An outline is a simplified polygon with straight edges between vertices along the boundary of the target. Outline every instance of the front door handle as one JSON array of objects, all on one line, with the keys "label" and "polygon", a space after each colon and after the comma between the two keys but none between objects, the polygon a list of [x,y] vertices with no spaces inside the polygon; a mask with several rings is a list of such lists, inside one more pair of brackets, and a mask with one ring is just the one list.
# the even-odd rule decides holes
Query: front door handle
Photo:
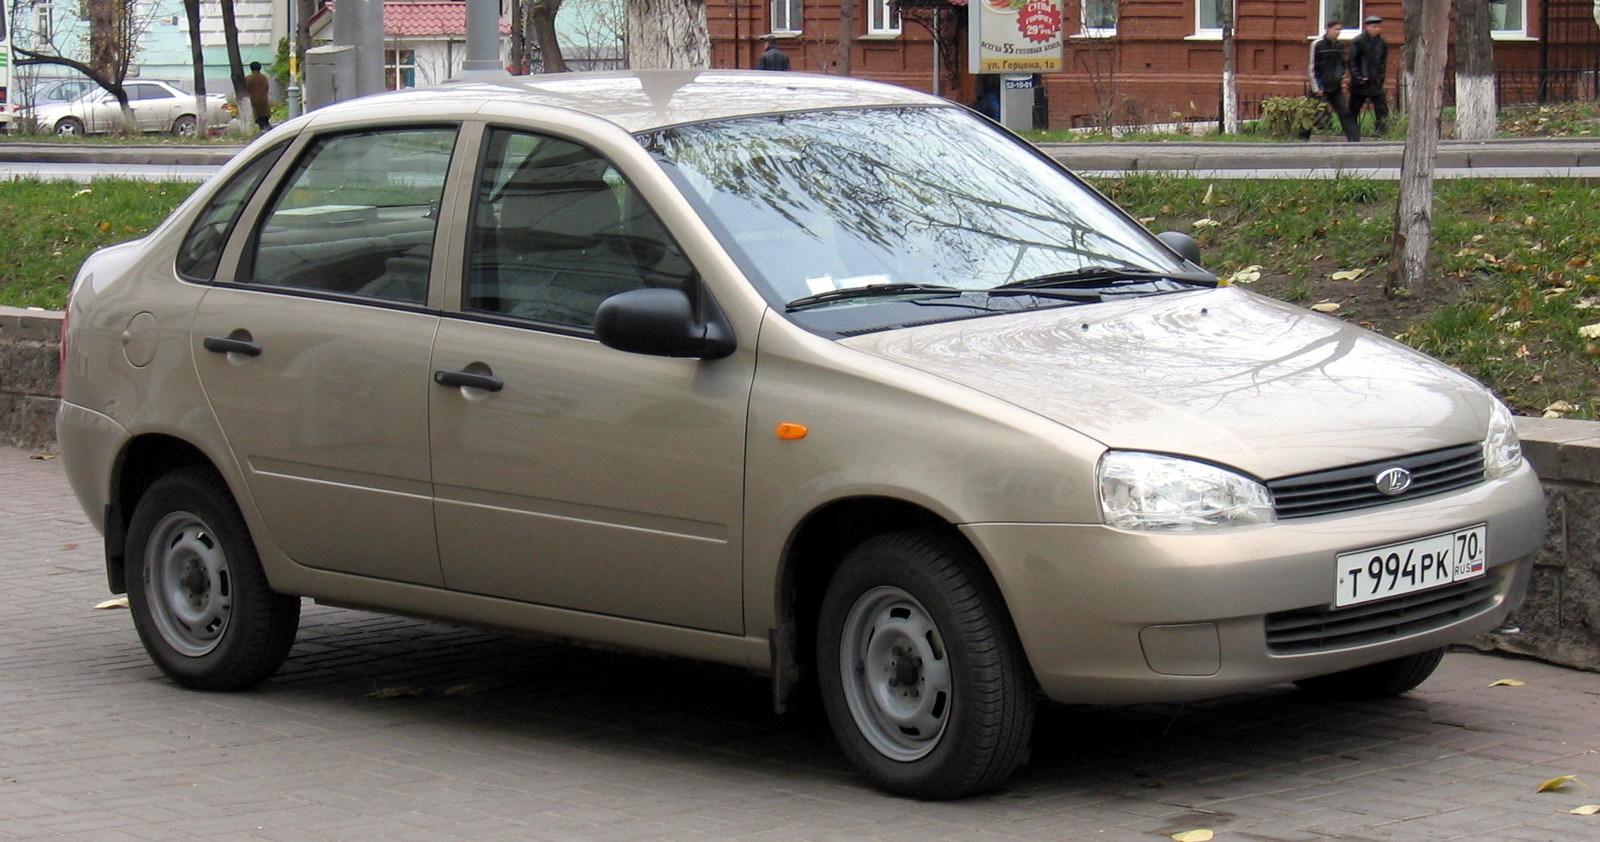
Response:
[{"label": "front door handle", "polygon": [[467,387],[479,389],[490,392],[497,392],[504,388],[504,383],[502,379],[491,374],[486,374],[457,370],[435,370],[433,377],[435,382],[441,385],[449,387]]},{"label": "front door handle", "polygon": [[236,353],[252,357],[259,356],[262,352],[262,346],[252,340],[228,337],[207,336],[203,341],[204,350],[215,353]]}]

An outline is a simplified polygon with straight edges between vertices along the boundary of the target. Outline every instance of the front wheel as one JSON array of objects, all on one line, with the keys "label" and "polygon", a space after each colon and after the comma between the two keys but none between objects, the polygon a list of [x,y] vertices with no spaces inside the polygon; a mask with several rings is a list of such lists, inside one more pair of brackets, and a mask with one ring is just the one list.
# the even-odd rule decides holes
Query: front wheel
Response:
[{"label": "front wheel", "polygon": [[875,785],[897,794],[927,799],[957,798],[999,786],[1019,764],[1033,724],[1033,683],[998,594],[974,556],[960,543],[936,534],[918,531],[888,534],[865,541],[844,560],[827,588],[821,608],[817,644],[819,674],[827,716],[844,753]]},{"label": "front wheel", "polygon": [[1396,696],[1414,689],[1430,677],[1442,660],[1445,649],[1439,648],[1420,653],[1324,676],[1305,679],[1295,682],[1302,691],[1323,698],[1339,700],[1373,700]]},{"label": "front wheel", "polygon": [[54,133],[58,136],[82,136],[85,132],[84,123],[76,118],[68,117],[60,120],[55,124]]},{"label": "front wheel", "polygon": [[127,538],[126,576],[129,604],[140,639],[155,664],[176,683],[193,689],[232,690],[253,686],[275,673],[287,656],[297,631],[300,601],[271,591],[244,521],[228,489],[221,479],[207,469],[186,468],[169,473],[154,482],[135,507]]}]

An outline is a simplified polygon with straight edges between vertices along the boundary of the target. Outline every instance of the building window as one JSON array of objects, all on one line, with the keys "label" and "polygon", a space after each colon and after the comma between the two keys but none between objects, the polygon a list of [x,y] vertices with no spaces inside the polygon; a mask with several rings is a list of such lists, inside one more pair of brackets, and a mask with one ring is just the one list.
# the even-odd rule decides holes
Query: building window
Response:
[{"label": "building window", "polygon": [[53,5],[47,1],[42,3],[36,3],[34,7],[35,15],[36,44],[45,45],[53,42]]},{"label": "building window", "polygon": [[875,35],[900,35],[902,30],[899,9],[894,4],[895,0],[870,0],[868,34]]},{"label": "building window", "polygon": [[802,0],[773,0],[771,7],[772,33],[798,33],[802,31],[803,23]]},{"label": "building window", "polygon": [[1321,0],[1321,14],[1315,24],[1318,33],[1324,32],[1328,21],[1338,21],[1344,26],[1344,37],[1352,37],[1361,30],[1363,16],[1361,0]]},{"label": "building window", "polygon": [[1525,34],[1526,0],[1490,0],[1489,7],[1492,34],[1498,36],[1521,36]]},{"label": "building window", "polygon": [[1116,34],[1119,11],[1118,0],[1082,0],[1081,34],[1092,37],[1108,37]]},{"label": "building window", "polygon": [[1215,36],[1220,36],[1223,3],[1230,0],[1196,0],[1196,34]]},{"label": "building window", "polygon": [[385,49],[385,79],[387,89],[394,90],[416,87],[416,68],[415,51],[410,49]]}]

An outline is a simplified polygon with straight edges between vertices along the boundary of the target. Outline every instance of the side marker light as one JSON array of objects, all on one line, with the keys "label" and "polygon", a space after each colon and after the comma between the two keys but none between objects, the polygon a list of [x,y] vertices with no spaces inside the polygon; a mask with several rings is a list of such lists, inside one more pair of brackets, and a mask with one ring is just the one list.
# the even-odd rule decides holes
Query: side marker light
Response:
[{"label": "side marker light", "polygon": [[807,427],[801,424],[788,422],[783,422],[778,424],[775,431],[778,438],[782,440],[790,441],[803,439],[807,436],[809,431]]}]

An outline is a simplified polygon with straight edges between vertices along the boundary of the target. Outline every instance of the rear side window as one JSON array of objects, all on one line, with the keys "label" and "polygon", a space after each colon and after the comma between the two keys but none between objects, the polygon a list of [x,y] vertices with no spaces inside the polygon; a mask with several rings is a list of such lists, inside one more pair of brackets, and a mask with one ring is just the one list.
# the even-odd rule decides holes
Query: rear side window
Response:
[{"label": "rear side window", "polygon": [[455,127],[423,127],[325,136],[313,142],[279,191],[255,239],[250,259],[252,283],[417,304],[425,302],[437,219],[457,132]]},{"label": "rear side window", "polygon": [[282,154],[287,144],[282,142],[264,153],[234,175],[211,199],[190,229],[180,248],[176,262],[177,272],[184,278],[199,281],[210,281],[214,279],[222,250],[242,208],[266,174]]}]

